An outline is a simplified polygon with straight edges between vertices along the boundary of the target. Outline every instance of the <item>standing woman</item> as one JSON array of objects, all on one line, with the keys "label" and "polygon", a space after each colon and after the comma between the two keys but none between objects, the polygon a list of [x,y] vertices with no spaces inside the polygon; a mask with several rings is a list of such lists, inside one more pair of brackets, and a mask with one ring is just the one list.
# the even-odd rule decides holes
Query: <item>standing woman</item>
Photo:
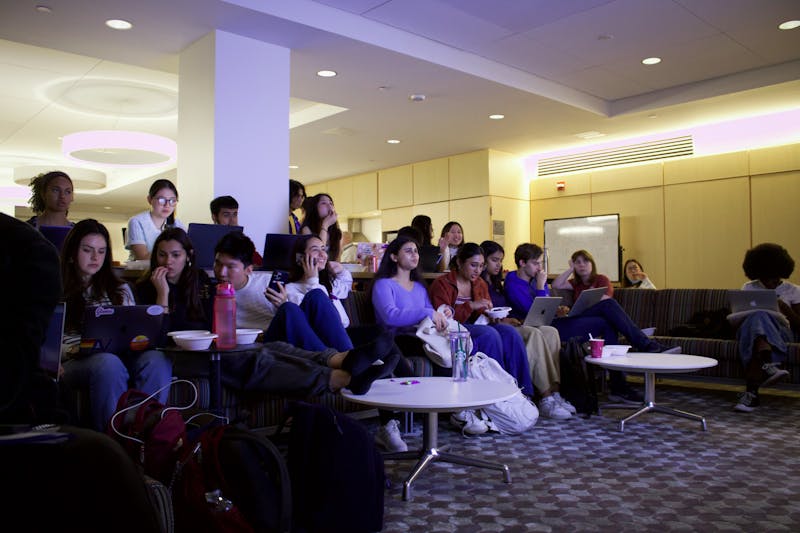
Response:
[{"label": "standing woman", "polygon": [[306,192],[303,184],[296,180],[290,179],[289,182],[289,217],[288,224],[289,234],[299,234],[301,230],[301,224],[298,218],[293,212],[301,208],[306,198]]},{"label": "standing woman", "polygon": [[74,224],[68,220],[68,210],[73,200],[73,184],[70,177],[62,171],[54,171],[44,174],[40,174],[31,180],[30,185],[32,195],[28,201],[35,215],[26,222],[37,228],[44,226],[73,226]]},{"label": "standing woman", "polygon": [[178,201],[178,193],[174,184],[169,179],[158,179],[150,187],[147,200],[152,209],[138,214],[129,219],[126,234],[126,241],[125,248],[131,251],[129,260],[136,260],[149,259],[156,239],[164,229],[173,226],[186,229],[182,222],[175,218],[175,212]]},{"label": "standing woman", "polygon": [[[66,237],[62,250],[61,263],[64,298],[66,302],[65,336],[64,343],[67,350],[63,379],[73,389],[84,388],[89,390],[92,425],[97,431],[104,431],[116,408],[118,399],[130,386],[147,393],[153,393],[170,383],[172,374],[172,363],[161,351],[151,350],[139,353],[117,354],[104,352],[82,356],[77,353],[82,331],[85,307],[104,305],[134,305],[135,301],[129,286],[117,278],[111,267],[112,259],[108,230],[94,219],[86,219],[77,223]],[[168,391],[163,390],[158,400],[166,403]]]},{"label": "standing woman", "polygon": [[338,216],[335,210],[332,197],[323,192],[305,200],[303,207],[305,214],[301,230],[302,234],[313,234],[318,235],[324,245],[328,247],[328,258],[334,261],[338,261],[340,257],[342,232],[338,224]]},{"label": "standing woman", "polygon": [[645,273],[641,264],[638,260],[631,258],[626,261],[623,270],[624,274],[621,284],[622,288],[629,288],[656,289],[656,287]]},{"label": "standing woman", "polygon": [[440,271],[447,270],[453,268],[453,262],[464,242],[464,235],[462,226],[458,222],[450,221],[443,226],[438,244],[442,255],[440,263]]},{"label": "standing woman", "polygon": [[135,289],[137,301],[141,304],[162,305],[165,313],[165,331],[186,330],[207,330],[211,328],[213,312],[213,287],[207,274],[196,266],[194,248],[186,232],[182,228],[173,227],[163,231],[155,241],[153,253],[150,258],[150,268],[137,283]]},{"label": "standing woman", "polygon": [[480,277],[484,267],[484,255],[480,247],[475,243],[466,243],[460,249],[450,272],[436,279],[431,285],[429,292],[432,303],[435,308],[444,305],[454,308],[453,318],[464,325],[469,332],[474,344],[474,351],[481,351],[499,362],[504,369],[516,379],[524,394],[532,398],[534,393],[526,350],[521,336],[511,325],[496,323],[487,326],[473,324],[485,311],[493,307],[486,282]]},{"label": "standing woman", "polygon": [[[524,340],[533,383],[541,398],[539,405],[540,413],[547,418],[566,419],[576,412],[576,408],[560,395],[559,389],[560,379],[560,356],[561,342],[558,330],[551,326],[532,327],[524,325],[519,318],[510,316],[499,321],[512,326],[520,333]],[[499,243],[492,241],[483,241],[480,246],[486,256],[486,266],[481,276],[488,285],[493,307],[508,307],[503,284],[503,269],[504,249]]]}]

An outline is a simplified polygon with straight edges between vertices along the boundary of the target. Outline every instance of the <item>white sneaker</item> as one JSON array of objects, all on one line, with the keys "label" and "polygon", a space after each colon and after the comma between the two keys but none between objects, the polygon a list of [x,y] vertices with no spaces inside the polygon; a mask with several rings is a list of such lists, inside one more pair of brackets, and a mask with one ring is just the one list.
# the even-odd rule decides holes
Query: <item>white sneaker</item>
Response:
[{"label": "white sneaker", "polygon": [[566,419],[571,417],[571,413],[566,409],[562,407],[555,397],[552,395],[542,399],[539,404],[539,411],[541,415],[547,418],[558,419]]},{"label": "white sneaker", "polygon": [[572,414],[576,414],[577,412],[576,408],[567,400],[561,396],[559,392],[554,392],[552,395],[559,404],[559,405]]},{"label": "white sneaker", "polygon": [[394,419],[390,420],[384,425],[380,427],[375,435],[375,442],[388,452],[404,452],[408,450],[407,445],[402,438],[399,428],[399,421]]},{"label": "white sneaker", "polygon": [[455,426],[461,430],[463,434],[477,435],[485,433],[489,430],[489,428],[485,421],[476,415],[475,411],[469,410],[453,413],[450,418],[450,422]]}]

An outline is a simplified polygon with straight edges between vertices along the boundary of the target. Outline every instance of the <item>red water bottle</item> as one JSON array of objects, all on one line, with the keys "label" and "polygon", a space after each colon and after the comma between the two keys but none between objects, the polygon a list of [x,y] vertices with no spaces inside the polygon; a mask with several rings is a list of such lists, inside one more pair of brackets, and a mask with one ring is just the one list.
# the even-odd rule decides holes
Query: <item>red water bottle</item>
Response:
[{"label": "red water bottle", "polygon": [[216,346],[220,349],[230,349],[236,347],[236,307],[235,292],[231,283],[227,282],[222,282],[217,285],[216,296],[214,302],[214,319],[213,330],[218,336],[216,340]]}]

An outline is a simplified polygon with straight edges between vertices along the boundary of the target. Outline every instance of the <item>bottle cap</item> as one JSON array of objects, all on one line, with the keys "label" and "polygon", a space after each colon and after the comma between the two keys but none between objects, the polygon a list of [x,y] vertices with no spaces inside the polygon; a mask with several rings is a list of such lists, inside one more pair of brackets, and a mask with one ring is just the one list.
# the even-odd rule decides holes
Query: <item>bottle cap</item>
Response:
[{"label": "bottle cap", "polygon": [[229,282],[220,282],[217,286],[216,294],[219,296],[235,296],[235,291],[233,285]]}]

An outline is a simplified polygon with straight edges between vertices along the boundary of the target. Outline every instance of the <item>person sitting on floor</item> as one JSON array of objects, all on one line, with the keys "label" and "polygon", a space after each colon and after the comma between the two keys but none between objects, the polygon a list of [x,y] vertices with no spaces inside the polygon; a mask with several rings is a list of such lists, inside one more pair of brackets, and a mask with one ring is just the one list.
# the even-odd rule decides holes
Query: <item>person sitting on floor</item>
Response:
[{"label": "person sitting on floor", "polygon": [[780,368],[780,364],[786,361],[788,348],[787,343],[800,341],[800,286],[784,280],[791,276],[795,265],[794,261],[785,248],[775,243],[762,243],[747,251],[742,266],[745,274],[750,281],[744,284],[743,290],[771,289],[777,293],[780,314],[757,310],[748,313],[737,329],[737,338],[739,345],[739,354],[745,369],[746,390],[739,395],[735,410],[743,412],[751,412],[760,405],[759,387],[772,384],[788,376],[788,371]]}]

